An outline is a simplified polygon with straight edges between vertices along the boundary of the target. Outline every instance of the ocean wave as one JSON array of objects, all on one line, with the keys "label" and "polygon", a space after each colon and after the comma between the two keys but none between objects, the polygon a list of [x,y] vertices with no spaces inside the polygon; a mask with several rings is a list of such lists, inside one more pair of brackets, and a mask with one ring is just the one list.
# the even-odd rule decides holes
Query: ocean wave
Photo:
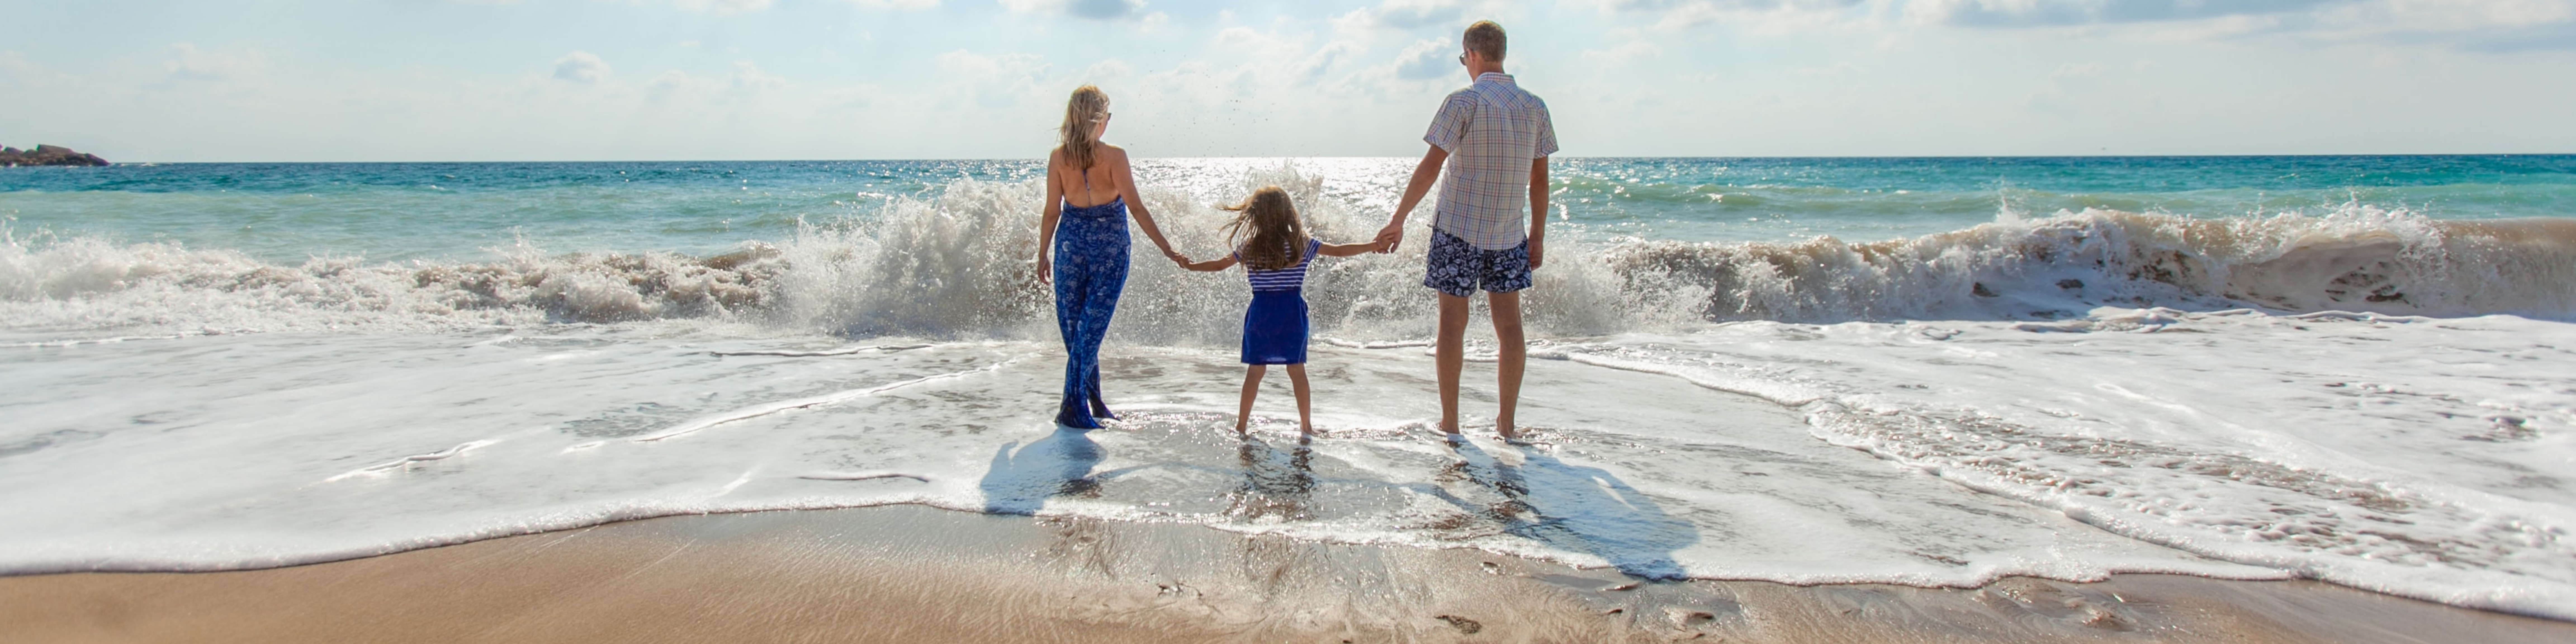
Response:
[{"label": "ocean wave", "polygon": [[[2044,320],[2080,316],[2098,306],[2200,310],[2252,307],[2281,312],[2339,310],[2442,317],[2502,313],[2549,319],[2576,317],[2576,220],[2434,220],[2403,209],[2350,202],[2324,213],[2212,218],[2093,209],[2026,218],[2007,211],[1994,222],[1921,237],[1858,243],[1823,236],[1799,242],[1695,243],[1558,233],[1526,301],[1530,323],[1541,335],[1580,336],[1740,320],[1816,322],[1917,319]],[[790,239],[744,242],[737,251],[703,257],[667,252],[549,254],[524,241],[480,262],[380,262],[318,256],[296,265],[263,262],[237,251],[88,238],[6,237],[0,258],[0,319],[18,331],[207,331],[335,329],[392,330],[654,320],[714,320],[858,336],[1034,338],[1050,334],[1049,291],[1034,275],[1038,185],[958,179],[933,199],[895,198],[866,215],[801,227]],[[1400,252],[1326,261],[1309,284],[1318,331],[1360,341],[1419,337],[1437,314],[1417,285],[1428,229],[1418,222]],[[1229,343],[1246,294],[1233,275],[1188,273],[1165,261],[1139,236],[1118,333],[1131,341]],[[1383,216],[1326,196],[1320,182],[1284,167],[1241,176],[1243,186],[1287,185],[1327,241],[1357,241],[1372,234]],[[1225,213],[1180,193],[1148,191],[1146,203],[1181,250],[1202,257],[1222,252]]]}]

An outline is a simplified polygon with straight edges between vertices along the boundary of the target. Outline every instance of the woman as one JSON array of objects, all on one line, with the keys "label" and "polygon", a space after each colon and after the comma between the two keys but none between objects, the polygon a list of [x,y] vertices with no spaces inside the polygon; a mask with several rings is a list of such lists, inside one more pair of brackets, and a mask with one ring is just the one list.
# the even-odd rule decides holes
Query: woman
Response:
[{"label": "woman", "polygon": [[1057,422],[1064,427],[1098,429],[1098,418],[1116,418],[1103,403],[1098,376],[1098,352],[1126,280],[1130,244],[1126,224],[1130,210],[1146,236],[1177,264],[1183,261],[1170,247],[1137,194],[1125,150],[1102,142],[1110,115],[1107,96],[1095,86],[1084,85],[1072,93],[1060,131],[1060,144],[1049,157],[1037,266],[1039,280],[1053,282],[1059,326],[1069,355],[1064,390]]}]

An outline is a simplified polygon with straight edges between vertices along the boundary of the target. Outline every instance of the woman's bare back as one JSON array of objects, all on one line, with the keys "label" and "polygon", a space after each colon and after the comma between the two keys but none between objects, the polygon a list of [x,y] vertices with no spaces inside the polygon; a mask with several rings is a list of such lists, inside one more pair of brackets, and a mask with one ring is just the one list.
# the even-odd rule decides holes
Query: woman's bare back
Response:
[{"label": "woman's bare back", "polygon": [[1086,170],[1072,168],[1072,162],[1060,147],[1051,157],[1051,172],[1058,173],[1058,182],[1063,188],[1066,201],[1074,207],[1083,208],[1101,205],[1121,196],[1123,190],[1119,182],[1120,174],[1117,170],[1126,167],[1124,149],[1101,143],[1094,146],[1094,164]]}]

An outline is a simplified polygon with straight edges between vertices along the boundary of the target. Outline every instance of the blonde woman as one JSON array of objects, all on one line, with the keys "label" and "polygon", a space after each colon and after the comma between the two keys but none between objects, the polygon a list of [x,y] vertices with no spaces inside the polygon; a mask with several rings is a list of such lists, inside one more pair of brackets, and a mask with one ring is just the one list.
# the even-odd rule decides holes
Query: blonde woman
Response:
[{"label": "blonde woman", "polygon": [[1069,354],[1057,423],[1076,429],[1099,429],[1098,419],[1115,417],[1103,402],[1098,375],[1098,352],[1127,278],[1130,246],[1127,223],[1130,212],[1147,237],[1168,257],[1179,262],[1138,195],[1126,151],[1101,141],[1110,119],[1109,100],[1096,86],[1085,85],[1072,92],[1060,130],[1060,144],[1049,157],[1037,263],[1038,279],[1052,282],[1060,331]]}]

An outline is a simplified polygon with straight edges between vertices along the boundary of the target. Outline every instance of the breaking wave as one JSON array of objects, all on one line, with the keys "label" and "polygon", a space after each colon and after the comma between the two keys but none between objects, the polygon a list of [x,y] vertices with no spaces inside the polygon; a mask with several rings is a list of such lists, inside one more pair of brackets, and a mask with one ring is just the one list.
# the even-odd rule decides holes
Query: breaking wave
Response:
[{"label": "breaking wave", "polygon": [[[1989,224],[1914,238],[1855,243],[1824,236],[1793,243],[1692,243],[1557,233],[1527,303],[1530,324],[1542,335],[1577,336],[1738,320],[2048,319],[2079,316],[2097,306],[2369,312],[2445,316],[2503,313],[2557,320],[2576,316],[2576,221],[2552,219],[2449,221],[2356,202],[2320,214],[2214,218],[2090,209],[2029,218],[2006,212]],[[897,199],[866,215],[802,226],[791,239],[746,242],[733,252],[704,257],[662,252],[549,254],[525,241],[480,262],[369,263],[361,258],[316,257],[296,265],[261,262],[242,252],[80,237],[23,239],[0,229],[0,320],[15,331],[423,330],[498,325],[703,320],[856,336],[1051,337],[1048,290],[1034,279],[1036,184],[958,180],[933,199]],[[1418,287],[1425,229],[1418,222],[1400,252],[1329,261],[1312,278],[1308,292],[1320,334],[1361,340],[1416,337],[1427,333],[1435,312]],[[1118,331],[1128,340],[1226,344],[1247,295],[1233,274],[1190,274],[1165,261],[1140,239]],[[1317,181],[1284,169],[1243,176],[1244,185],[1288,185],[1323,239],[1354,242],[1371,234],[1384,215],[1358,212],[1325,195]],[[1149,191],[1146,201],[1183,252],[1204,257],[1221,251],[1223,213],[1178,193]]]}]

